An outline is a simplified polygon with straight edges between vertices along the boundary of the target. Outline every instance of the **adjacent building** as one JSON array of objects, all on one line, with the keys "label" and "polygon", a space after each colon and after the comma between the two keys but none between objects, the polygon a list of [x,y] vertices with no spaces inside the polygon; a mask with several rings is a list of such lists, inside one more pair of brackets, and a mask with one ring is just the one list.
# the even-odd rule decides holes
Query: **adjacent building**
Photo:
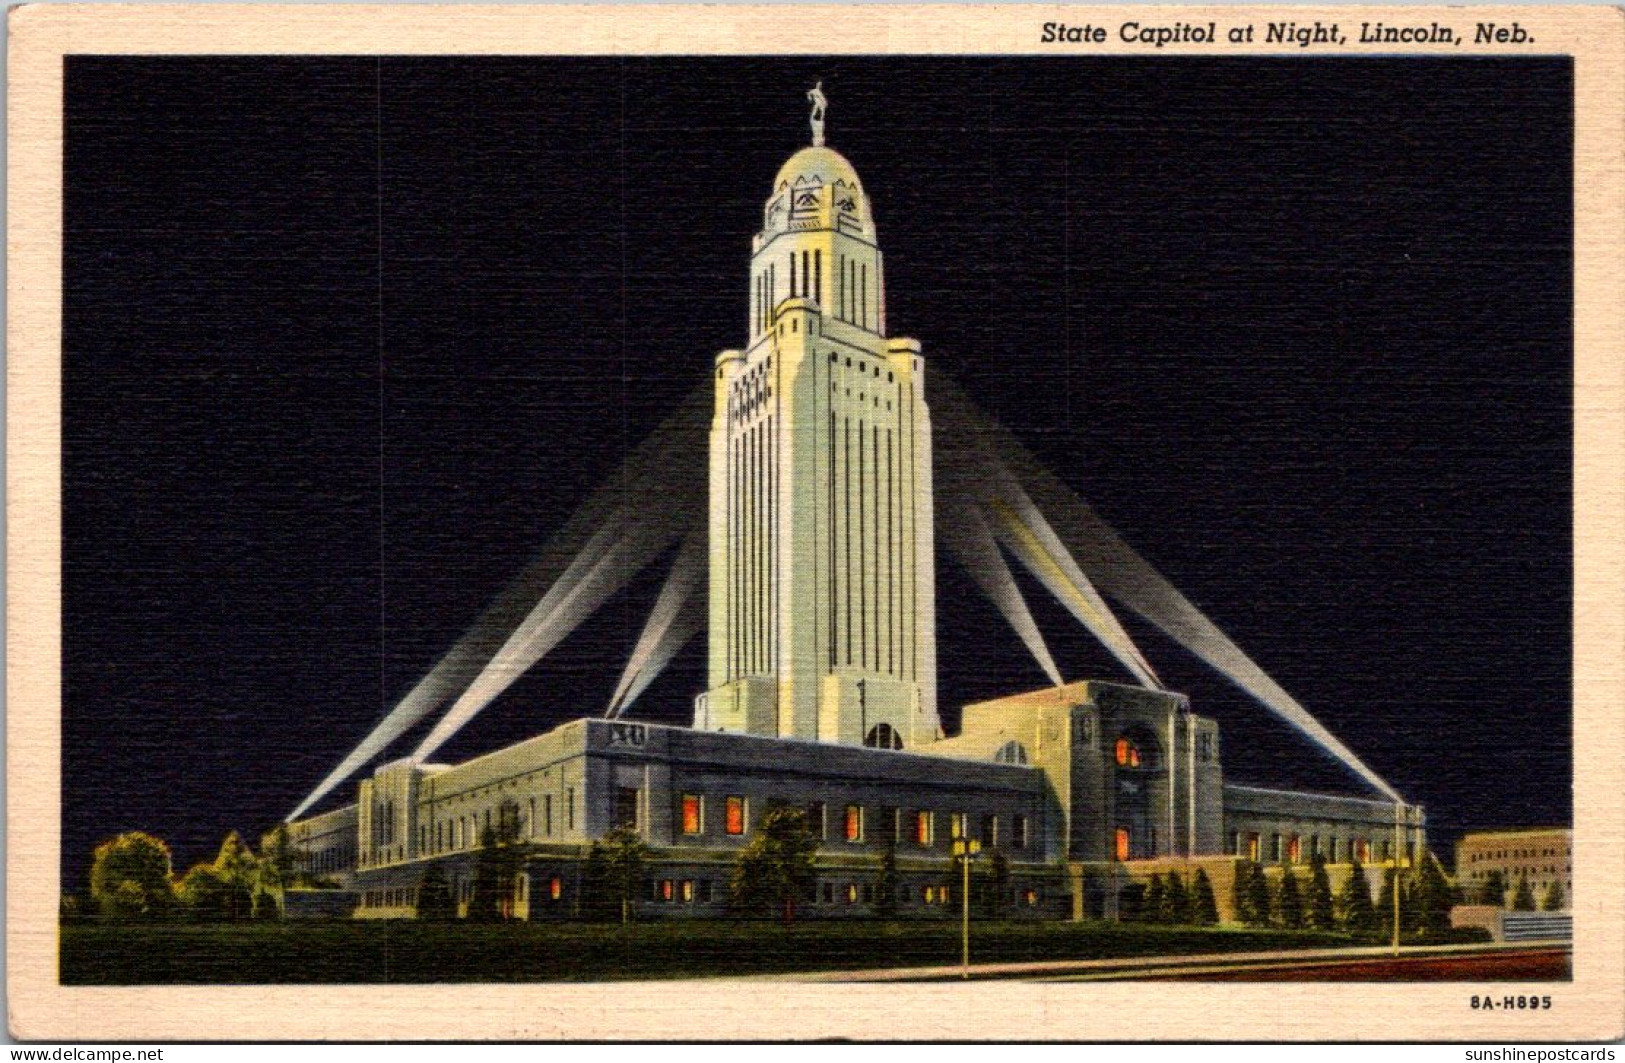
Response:
[{"label": "adjacent building", "polygon": [[1484,886],[1498,872],[1504,885],[1503,903],[1509,903],[1520,881],[1528,881],[1538,904],[1544,900],[1552,885],[1558,884],[1566,901],[1565,908],[1572,904],[1572,830],[1554,827],[1518,829],[1469,833],[1461,837],[1455,847],[1455,879],[1474,903],[1481,900]]}]

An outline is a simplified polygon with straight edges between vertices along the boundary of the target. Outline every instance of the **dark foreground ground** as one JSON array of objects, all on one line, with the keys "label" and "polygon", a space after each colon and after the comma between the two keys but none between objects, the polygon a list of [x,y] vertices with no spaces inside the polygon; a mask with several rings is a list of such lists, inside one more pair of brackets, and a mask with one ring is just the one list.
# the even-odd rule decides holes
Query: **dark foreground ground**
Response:
[{"label": "dark foreground ground", "polygon": [[[587,981],[733,976],[959,963],[960,941],[958,924],[909,922],[737,923],[707,921],[616,926],[574,924],[442,925],[410,922],[251,924],[213,926],[68,924],[60,932],[60,980],[65,985],[512,982]],[[1345,935],[1263,930],[1173,928],[1056,922],[972,924],[972,950],[974,962],[1012,962],[1322,948],[1349,945]]]}]

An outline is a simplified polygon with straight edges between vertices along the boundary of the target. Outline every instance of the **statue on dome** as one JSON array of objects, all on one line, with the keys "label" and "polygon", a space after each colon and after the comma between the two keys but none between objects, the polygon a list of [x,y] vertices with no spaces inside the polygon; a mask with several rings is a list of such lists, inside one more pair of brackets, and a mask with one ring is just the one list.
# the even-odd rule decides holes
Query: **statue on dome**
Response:
[{"label": "statue on dome", "polygon": [[806,97],[812,102],[812,110],[810,120],[812,131],[812,143],[814,147],[823,146],[824,142],[825,111],[827,106],[827,100],[821,90],[821,80],[808,92]]}]

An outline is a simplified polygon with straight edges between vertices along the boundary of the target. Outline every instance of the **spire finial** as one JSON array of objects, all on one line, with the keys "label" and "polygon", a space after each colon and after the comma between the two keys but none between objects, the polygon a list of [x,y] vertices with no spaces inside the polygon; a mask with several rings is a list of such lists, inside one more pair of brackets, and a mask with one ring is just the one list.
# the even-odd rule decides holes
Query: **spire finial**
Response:
[{"label": "spire finial", "polygon": [[824,133],[825,122],[824,118],[827,105],[827,100],[821,89],[821,80],[807,93],[807,97],[812,104],[810,119],[813,146],[818,147],[823,146],[825,138]]}]

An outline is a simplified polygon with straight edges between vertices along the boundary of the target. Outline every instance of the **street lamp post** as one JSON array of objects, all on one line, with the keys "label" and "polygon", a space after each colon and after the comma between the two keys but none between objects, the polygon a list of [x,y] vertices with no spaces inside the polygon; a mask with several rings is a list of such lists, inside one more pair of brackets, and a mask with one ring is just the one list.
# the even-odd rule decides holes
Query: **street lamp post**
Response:
[{"label": "street lamp post", "polygon": [[1395,824],[1393,850],[1393,871],[1392,894],[1393,899],[1392,954],[1397,957],[1400,951],[1400,915],[1401,911],[1400,898],[1401,879],[1400,874],[1402,848],[1404,843],[1403,826],[1405,812],[1403,803],[1395,801]]},{"label": "street lamp post", "polygon": [[978,841],[961,837],[954,840],[952,848],[954,856],[960,860],[963,874],[962,891],[962,978],[968,979],[970,947],[969,942],[969,896],[970,866],[980,851],[981,846]]}]

